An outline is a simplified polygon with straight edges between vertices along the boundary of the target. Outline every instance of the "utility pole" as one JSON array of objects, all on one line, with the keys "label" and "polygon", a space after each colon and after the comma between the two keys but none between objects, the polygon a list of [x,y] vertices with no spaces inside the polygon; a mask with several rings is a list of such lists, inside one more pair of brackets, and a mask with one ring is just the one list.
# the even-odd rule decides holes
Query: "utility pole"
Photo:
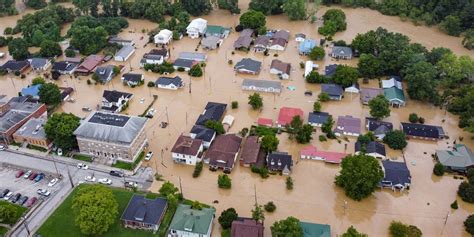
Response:
[{"label": "utility pole", "polygon": [[59,178],[59,174],[60,176],[55,160],[54,155],[55,154],[51,155],[52,159],[55,169],[56,173],[58,176]]},{"label": "utility pole", "polygon": [[443,234],[445,226],[446,226],[448,219],[450,215],[449,214],[449,210],[447,214],[448,215],[446,215],[444,223],[442,228],[441,235]]},{"label": "utility pole", "polygon": [[189,92],[191,95],[192,88],[191,90],[192,80],[190,75],[189,77],[189,81],[190,79],[189,86]]},{"label": "utility pole", "polygon": [[31,236],[31,232],[30,231],[27,223],[27,219],[24,217],[22,217],[23,220],[23,224],[27,232],[28,236]]},{"label": "utility pole", "polygon": [[74,183],[73,183],[69,168],[69,165],[66,165],[67,169],[68,178],[70,182],[71,186],[71,188],[74,188]]},{"label": "utility pole", "polygon": [[258,204],[257,199],[257,195],[256,186],[254,183],[254,191],[255,205],[257,205]]},{"label": "utility pole", "polygon": [[169,125],[169,118],[168,114],[167,105],[165,108],[167,122]]},{"label": "utility pole", "polygon": [[180,191],[182,198],[184,198],[182,187],[181,180],[180,176],[179,177],[178,176],[179,180]]},{"label": "utility pole", "polygon": [[186,111],[186,127],[188,124],[188,113]]},{"label": "utility pole", "polygon": [[165,150],[161,149],[161,163],[164,167],[164,151]]}]

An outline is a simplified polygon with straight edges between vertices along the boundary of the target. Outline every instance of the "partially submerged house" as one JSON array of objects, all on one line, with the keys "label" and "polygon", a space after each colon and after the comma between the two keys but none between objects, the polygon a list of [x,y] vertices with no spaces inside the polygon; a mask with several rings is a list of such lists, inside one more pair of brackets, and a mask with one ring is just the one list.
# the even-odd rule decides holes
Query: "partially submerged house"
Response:
[{"label": "partially submerged house", "polygon": [[282,82],[269,80],[253,79],[244,79],[241,86],[242,90],[273,93],[280,93],[282,88],[281,83]]},{"label": "partially submerged house", "polygon": [[281,39],[285,41],[285,44],[288,43],[290,35],[290,32],[286,30],[279,30],[271,34],[271,40],[273,41],[279,39]]},{"label": "partially submerged house", "polygon": [[169,58],[169,53],[167,49],[163,48],[161,49],[153,49],[148,52],[149,53],[144,54],[141,60],[140,61],[140,67],[144,67],[145,64],[162,64],[165,60]]},{"label": "partially submerged house", "polygon": [[233,124],[235,119],[232,115],[228,115],[224,116],[224,117],[222,121],[222,124],[225,131],[228,132],[230,128]]},{"label": "partially submerged house", "polygon": [[75,71],[75,73],[84,74],[89,74],[95,71],[96,67],[102,63],[104,59],[104,56],[100,55],[88,55],[84,60],[77,68]]},{"label": "partially submerged house", "polygon": [[309,124],[314,127],[322,127],[322,125],[326,123],[331,115],[329,113],[325,112],[310,112],[308,118],[308,124]]},{"label": "partially submerged house", "polygon": [[30,58],[28,60],[32,69],[32,70],[37,71],[46,71],[51,65],[51,60],[46,58]]},{"label": "partially submerged house", "polygon": [[133,40],[123,39],[119,37],[116,35],[109,37],[108,43],[112,44],[116,44],[124,46],[134,46],[135,44]]},{"label": "partially submerged house", "polygon": [[242,141],[242,138],[234,134],[225,134],[217,136],[213,143],[211,145],[209,149],[206,153],[204,157],[205,162],[209,164],[209,168],[214,171],[218,169],[222,169],[226,173],[230,173],[234,166],[237,159]]},{"label": "partially submerged house", "polygon": [[372,141],[367,144],[362,144],[361,142],[357,141],[355,144],[355,154],[365,153],[367,155],[380,159],[384,159],[386,158],[386,154],[385,145],[376,141]]},{"label": "partially submerged house", "polygon": [[382,140],[385,136],[385,134],[393,130],[393,125],[392,123],[379,120],[372,118],[366,118],[366,127],[368,131],[372,132],[377,139]]},{"label": "partially submerged house", "polygon": [[404,106],[406,102],[405,97],[403,90],[400,89],[396,87],[393,87],[389,88],[385,88],[383,89],[385,98],[389,101],[390,105],[394,107],[399,107]]},{"label": "partially submerged house", "polygon": [[264,237],[264,228],[263,223],[258,222],[251,218],[242,218],[240,217],[238,218],[232,222],[231,231],[231,237]]},{"label": "partially submerged house", "polygon": [[158,229],[165,215],[166,211],[168,207],[168,203],[167,199],[163,198],[157,197],[153,199],[148,198],[144,195],[134,194],[130,200],[126,208],[121,217],[121,220],[126,228],[149,230],[155,233]]},{"label": "partially submerged house", "polygon": [[203,35],[206,31],[207,27],[207,20],[200,18],[195,18],[197,19],[193,19],[187,27],[186,30],[187,35],[191,38],[193,39],[198,38]]},{"label": "partially submerged house", "polygon": [[350,60],[352,57],[353,53],[351,48],[350,47],[342,46],[333,46],[332,50],[331,51],[330,56],[337,59],[341,59]]},{"label": "partially submerged house", "polygon": [[220,122],[226,110],[227,104],[212,102],[208,102],[202,114],[200,114],[195,124],[205,126],[206,122],[210,120]]},{"label": "partially submerged house", "polygon": [[286,152],[278,152],[274,151],[269,154],[268,154],[266,162],[267,164],[267,168],[270,172],[275,173],[281,172],[284,175],[290,175],[293,164],[292,156]]},{"label": "partially submerged house", "polygon": [[7,62],[3,64],[0,68],[2,70],[4,70],[9,73],[13,73],[17,72],[22,73],[26,71],[30,66],[29,62],[25,60],[21,61],[12,60],[8,60]]},{"label": "partially submerged house", "polygon": [[270,37],[265,35],[262,35],[257,37],[254,43],[254,47],[253,47],[255,52],[264,52],[267,50],[270,45]]},{"label": "partially submerged house", "polygon": [[188,71],[196,64],[198,64],[198,62],[196,61],[186,59],[182,59],[178,58],[173,63],[173,67],[175,70],[179,70],[183,69],[184,71]]},{"label": "partially submerged house", "polygon": [[276,39],[272,39],[270,44],[268,48],[269,49],[271,50],[284,51],[286,47],[286,45],[288,41],[282,38],[274,38]]},{"label": "partially submerged house", "polygon": [[25,96],[30,97],[34,99],[39,99],[39,93],[40,89],[42,86],[42,84],[37,84],[35,85],[31,85],[27,87],[23,88],[22,87],[21,93],[20,91],[21,96]]},{"label": "partially submerged house", "polygon": [[303,116],[304,112],[299,108],[286,107],[282,107],[279,112],[279,114],[278,119],[276,123],[279,128],[280,126],[280,128],[290,124],[294,117],[297,116],[299,116],[303,121]]},{"label": "partially submerged house", "polygon": [[165,29],[163,29],[159,31],[159,33],[154,36],[154,43],[157,45],[166,45],[170,43],[173,37],[173,33],[171,30]]},{"label": "partially submerged house", "polygon": [[115,75],[114,68],[117,66],[111,65],[107,65],[102,67],[97,67],[94,74],[95,74],[97,79],[99,80],[97,81],[105,84],[111,80],[112,80]]},{"label": "partially submerged house", "polygon": [[57,73],[61,75],[72,75],[75,71],[79,64],[79,63],[64,61],[59,61],[61,62],[57,62],[53,63],[51,71],[53,72],[51,73]]},{"label": "partially submerged house", "polygon": [[330,65],[326,65],[325,68],[324,75],[327,77],[332,77],[335,73],[338,66],[337,64],[328,64]]},{"label": "partially submerged house", "polygon": [[309,74],[315,70],[317,70],[319,67],[319,65],[314,63],[311,61],[307,61],[305,62],[304,75],[305,79]]},{"label": "partially submerged house", "polygon": [[129,86],[137,86],[143,83],[144,83],[144,76],[143,74],[135,73],[126,73],[122,75],[121,79],[123,83],[128,85]]},{"label": "partially submerged house", "polygon": [[445,138],[446,134],[444,132],[443,128],[439,126],[428,125],[422,124],[406,123],[402,122],[401,125],[401,129],[405,134],[408,138],[420,139],[427,140],[439,140]]},{"label": "partially submerged house", "polygon": [[291,70],[291,64],[289,63],[282,62],[281,60],[275,59],[273,60],[272,60],[270,68],[270,73],[278,75],[280,78],[281,79],[289,79],[290,74]]},{"label": "partially submerged house", "polygon": [[249,50],[253,40],[252,36],[254,32],[252,29],[244,29],[240,34],[239,38],[235,41],[233,45],[234,49],[239,50]]},{"label": "partially submerged house", "polygon": [[328,94],[329,98],[332,100],[342,100],[344,91],[342,87],[340,85],[334,84],[329,84],[323,83],[325,84],[321,84],[321,92],[324,93]]},{"label": "partially submerged house", "polygon": [[463,144],[455,144],[452,148],[452,150],[436,150],[436,159],[445,167],[449,170],[464,173],[466,173],[468,169],[474,168],[474,154],[470,148]]},{"label": "partially submerged house", "polygon": [[207,60],[207,56],[205,53],[193,52],[180,52],[178,58],[181,59],[185,59],[200,62],[204,62]]},{"label": "partially submerged house", "polygon": [[208,148],[209,148],[211,144],[214,140],[216,136],[216,131],[213,129],[211,129],[201,125],[194,125],[191,130],[190,133],[190,137],[194,139],[198,139],[203,141],[203,147],[207,149]]},{"label": "partially submerged house", "polygon": [[176,237],[188,236],[203,237],[211,237],[212,230],[215,213],[215,208],[210,208],[192,209],[191,205],[182,204],[178,204],[178,206],[171,222],[169,229],[169,236]]},{"label": "partially submerged house", "polygon": [[360,92],[360,88],[358,83],[356,83],[358,82],[354,83],[350,86],[345,88],[344,91],[350,93],[354,93],[358,94]]},{"label": "partially submerged house", "polygon": [[306,39],[306,35],[303,33],[299,33],[295,34],[295,41],[298,42],[302,42]]},{"label": "partially submerged house", "polygon": [[258,126],[273,127],[273,120],[268,118],[258,118],[257,120],[257,124]]},{"label": "partially submerged house", "polygon": [[112,113],[117,113],[121,112],[128,102],[132,99],[133,95],[133,94],[118,91],[114,90],[112,91],[108,90],[104,90],[103,93],[101,105],[101,109]]},{"label": "partially submerged house", "polygon": [[182,80],[179,76],[172,77],[168,77],[162,76],[164,77],[159,77],[155,82],[155,86],[162,89],[177,90],[184,87],[184,83]]},{"label": "partially submerged house", "polygon": [[200,157],[204,148],[202,139],[195,139],[189,136],[180,135],[176,141],[171,151],[173,161],[176,163],[191,165],[196,165],[196,163],[201,161]]},{"label": "partially submerged house", "polygon": [[317,46],[317,44],[316,40],[310,39],[303,39],[305,40],[301,42],[299,46],[299,54],[302,55],[308,55],[311,51],[313,48]]},{"label": "partially submerged house", "polygon": [[223,41],[220,37],[211,35],[211,36],[206,37],[201,40],[201,44],[204,49],[208,49],[210,50],[217,49],[221,45]]},{"label": "partially submerged house", "polygon": [[362,104],[367,105],[368,105],[369,101],[373,99],[379,95],[384,95],[384,93],[383,89],[377,88],[360,88],[360,99]]},{"label": "partially submerged house", "polygon": [[401,90],[403,89],[401,81],[397,80],[397,78],[393,77],[387,80],[382,80],[382,88],[387,89],[385,88],[390,88],[395,87]]},{"label": "partially submerged house", "polygon": [[207,25],[207,28],[205,33],[205,37],[215,36],[222,39],[225,38],[227,38],[230,33],[231,30],[232,29],[217,25]]},{"label": "partially submerged house", "polygon": [[116,61],[120,62],[124,62],[128,60],[134,53],[135,51],[135,47],[130,45],[125,45],[115,54],[114,59]]},{"label": "partially submerged house", "polygon": [[255,75],[260,73],[261,67],[261,62],[259,61],[254,60],[250,58],[243,58],[242,60],[237,63],[234,67],[234,71],[238,72],[239,73],[250,74]]},{"label": "partially submerged house", "polygon": [[405,162],[399,162],[388,160],[382,160],[382,169],[384,173],[384,177],[381,182],[382,187],[390,188],[393,190],[398,190],[402,191],[409,188],[411,184],[411,175],[409,170]]},{"label": "partially submerged house", "polygon": [[240,157],[240,165],[241,165],[245,167],[250,167],[253,165],[257,164],[259,157],[261,153],[261,144],[259,141],[259,137],[257,136],[248,136],[245,140]]},{"label": "partially submerged house", "polygon": [[314,146],[310,145],[300,150],[300,158],[302,159],[315,160],[319,160],[324,161],[328,163],[337,164],[341,163],[342,161],[348,154],[337,152],[323,151],[319,150]]},{"label": "partially submerged house", "polygon": [[360,135],[361,131],[361,120],[358,118],[353,117],[348,115],[344,116],[339,116],[337,122],[334,132],[336,136],[340,136],[344,135],[349,136],[354,136],[356,137]]}]

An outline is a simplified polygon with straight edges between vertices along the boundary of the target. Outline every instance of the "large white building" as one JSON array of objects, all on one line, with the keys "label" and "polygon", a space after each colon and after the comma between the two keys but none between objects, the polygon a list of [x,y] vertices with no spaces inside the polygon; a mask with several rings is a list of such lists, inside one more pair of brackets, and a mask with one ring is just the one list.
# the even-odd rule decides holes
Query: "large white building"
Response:
[{"label": "large white building", "polygon": [[192,20],[186,29],[188,31],[186,32],[189,37],[195,39],[193,38],[198,38],[206,32],[207,26],[207,20],[201,18],[197,18],[197,19]]},{"label": "large white building", "polygon": [[161,30],[160,31],[160,32],[154,36],[154,43],[158,45],[159,44],[167,44],[171,42],[173,34],[173,32],[169,30],[165,29]]}]

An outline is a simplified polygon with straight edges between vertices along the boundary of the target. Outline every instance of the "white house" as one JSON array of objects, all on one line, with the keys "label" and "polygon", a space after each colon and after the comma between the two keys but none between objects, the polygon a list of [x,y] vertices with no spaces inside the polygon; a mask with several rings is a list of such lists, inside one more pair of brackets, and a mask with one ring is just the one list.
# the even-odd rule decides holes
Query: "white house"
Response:
[{"label": "white house", "polygon": [[305,70],[304,75],[305,79],[307,75],[308,76],[312,71],[316,69],[317,71],[319,67],[319,65],[314,63],[311,61],[306,61],[305,66]]},{"label": "white house", "polygon": [[382,88],[386,89],[390,88],[395,87],[401,90],[403,89],[402,87],[402,83],[393,78],[386,80],[382,80]]},{"label": "white house", "polygon": [[113,113],[117,113],[121,112],[124,106],[132,99],[133,95],[133,94],[118,91],[114,90],[112,91],[108,90],[104,90],[102,98],[102,104],[101,109]]},{"label": "white house", "polygon": [[357,82],[355,83],[350,86],[344,89],[346,90],[343,91],[351,93],[357,93],[357,95],[360,91],[360,88],[358,83]]},{"label": "white house", "polygon": [[114,59],[116,61],[120,62],[124,62],[128,60],[130,56],[132,56],[135,51],[135,50],[134,46],[129,45],[125,45],[115,54]]},{"label": "white house", "polygon": [[199,37],[205,33],[207,28],[207,20],[201,18],[197,18],[197,19],[192,20],[186,29],[188,31],[186,32],[189,37],[193,39]]},{"label": "white house", "polygon": [[155,82],[155,86],[162,89],[176,90],[185,86],[182,80],[179,76],[177,76],[173,78],[169,77],[161,77]]},{"label": "white house", "polygon": [[201,161],[200,155],[202,154],[204,148],[202,140],[198,139],[194,139],[189,136],[180,135],[178,138],[171,151],[173,161],[177,163],[185,164],[190,165],[196,165],[196,163]]},{"label": "white house", "polygon": [[167,29],[162,29],[164,30],[160,30],[160,32],[154,36],[154,43],[158,45],[161,44],[165,45],[170,43],[172,39],[173,35],[173,32]]}]

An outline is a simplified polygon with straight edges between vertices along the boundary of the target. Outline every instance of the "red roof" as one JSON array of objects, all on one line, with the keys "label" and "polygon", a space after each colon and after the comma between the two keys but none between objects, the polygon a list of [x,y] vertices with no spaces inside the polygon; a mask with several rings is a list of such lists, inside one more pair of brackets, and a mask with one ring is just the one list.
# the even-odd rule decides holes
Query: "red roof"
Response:
[{"label": "red roof", "polygon": [[273,121],[272,119],[264,118],[258,118],[257,123],[258,125],[265,126],[269,126],[269,127],[273,126]]},{"label": "red roof", "polygon": [[254,220],[246,218],[243,218],[235,220],[232,223],[231,233],[231,237],[263,237],[264,235],[264,228],[263,224],[259,223]]},{"label": "red roof", "polygon": [[84,61],[80,64],[76,70],[77,72],[81,72],[88,73],[92,71],[101,63],[104,58],[104,56],[100,55],[90,55],[84,59]]},{"label": "red roof", "polygon": [[288,124],[292,121],[293,117],[298,116],[303,120],[303,112],[301,109],[297,108],[286,107],[282,107],[280,110],[279,115],[277,122],[278,125],[284,126]]},{"label": "red roof", "polygon": [[312,146],[307,147],[300,150],[300,154],[301,156],[318,157],[323,158],[325,162],[339,164],[347,155],[348,154],[336,152],[322,151],[318,151],[316,147]]}]

